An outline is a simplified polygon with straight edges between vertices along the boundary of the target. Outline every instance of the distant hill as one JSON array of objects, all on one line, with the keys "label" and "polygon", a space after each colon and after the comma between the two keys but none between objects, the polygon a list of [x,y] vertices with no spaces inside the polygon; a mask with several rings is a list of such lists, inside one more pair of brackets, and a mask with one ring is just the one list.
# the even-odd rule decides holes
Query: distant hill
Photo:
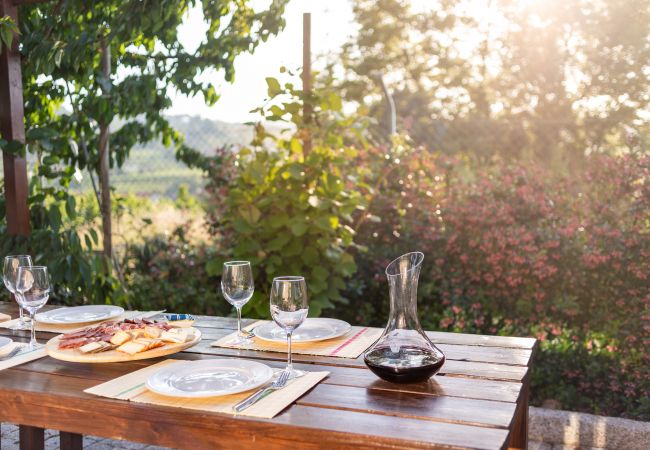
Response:
[{"label": "distant hill", "polygon": [[[134,147],[122,168],[111,171],[111,185],[120,193],[130,192],[136,194],[156,198],[162,197],[175,198],[180,184],[186,184],[194,194],[201,193],[204,182],[201,172],[187,167],[183,163],[176,160],[173,148],[167,148],[158,140],[145,145]],[[236,149],[249,143],[253,136],[252,126],[243,124],[215,121],[196,116],[180,115],[167,117],[174,128],[183,133],[187,144],[206,155],[212,154],[216,149],[231,146]],[[83,191],[91,187],[86,173],[79,189]]]}]

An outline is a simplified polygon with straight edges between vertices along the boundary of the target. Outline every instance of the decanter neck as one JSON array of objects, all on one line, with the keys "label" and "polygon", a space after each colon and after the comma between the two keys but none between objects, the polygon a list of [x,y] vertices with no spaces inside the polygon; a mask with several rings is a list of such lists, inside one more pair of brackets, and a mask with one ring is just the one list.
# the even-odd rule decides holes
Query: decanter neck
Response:
[{"label": "decanter neck", "polygon": [[390,302],[390,313],[388,327],[396,329],[421,329],[417,314],[417,293],[420,265],[396,275],[388,275]]}]

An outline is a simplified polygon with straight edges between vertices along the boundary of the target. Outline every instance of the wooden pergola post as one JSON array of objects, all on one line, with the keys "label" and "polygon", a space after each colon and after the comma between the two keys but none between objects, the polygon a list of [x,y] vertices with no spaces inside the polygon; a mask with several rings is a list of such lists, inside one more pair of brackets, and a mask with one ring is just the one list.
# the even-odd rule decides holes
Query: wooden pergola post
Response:
[{"label": "wooden pergola post", "polygon": [[303,13],[303,62],[302,79],[304,100],[303,107],[304,134],[303,151],[304,155],[308,155],[312,149],[312,140],[310,127],[312,116],[312,106],[310,102],[311,92],[311,75],[311,13]]},{"label": "wooden pergola post", "polygon": [[[4,140],[25,143],[24,112],[22,88],[21,59],[18,49],[18,39],[15,35],[11,48],[2,45],[0,56],[0,134]],[[26,161],[23,157],[3,152],[5,202],[6,208],[7,232],[12,235],[30,235],[29,211],[27,203],[28,193],[28,182]],[[18,21],[17,7],[13,0],[0,0],[0,16],[9,16],[17,25]]]}]

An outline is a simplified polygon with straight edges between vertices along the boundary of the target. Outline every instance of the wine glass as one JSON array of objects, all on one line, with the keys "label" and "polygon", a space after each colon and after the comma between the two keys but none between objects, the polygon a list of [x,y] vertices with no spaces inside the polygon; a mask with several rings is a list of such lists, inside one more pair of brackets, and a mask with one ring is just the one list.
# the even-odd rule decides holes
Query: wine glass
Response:
[{"label": "wine glass", "polygon": [[307,316],[308,310],[308,304],[307,287],[304,277],[298,276],[275,277],[271,285],[270,301],[270,307],[271,315],[275,323],[285,331],[287,335],[288,351],[288,360],[286,370],[290,373],[289,378],[295,378],[304,375],[305,372],[293,369],[292,362],[291,341],[293,331],[301,325]]},{"label": "wine glass", "polygon": [[34,349],[38,346],[35,335],[35,321],[34,316],[37,310],[44,306],[49,298],[50,288],[49,277],[47,267],[41,266],[21,266],[18,271],[15,288],[16,294],[16,298],[20,305],[29,312],[31,319],[31,337],[29,345],[30,350]]},{"label": "wine glass", "polygon": [[[22,266],[32,266],[32,261],[30,255],[12,255],[4,257],[3,276],[3,281],[5,286],[15,298],[15,288],[18,271],[18,268]],[[11,328],[15,330],[27,330],[29,327],[24,318],[23,308],[19,305],[19,309],[20,319],[18,323]]]},{"label": "wine glass", "polygon": [[250,332],[242,331],[241,320],[241,308],[252,298],[254,290],[254,283],[250,261],[232,261],[224,263],[221,284],[221,288],[224,296],[227,301],[237,309],[238,327],[237,337],[229,344],[236,345],[242,345],[249,344],[253,335]]}]

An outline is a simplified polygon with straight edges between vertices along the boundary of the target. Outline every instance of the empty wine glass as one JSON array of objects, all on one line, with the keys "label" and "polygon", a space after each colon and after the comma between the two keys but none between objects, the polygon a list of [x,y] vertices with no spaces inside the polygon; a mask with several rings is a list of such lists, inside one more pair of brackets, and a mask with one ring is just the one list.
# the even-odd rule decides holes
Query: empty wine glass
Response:
[{"label": "empty wine glass", "polygon": [[[32,261],[30,255],[11,255],[4,258],[3,273],[3,281],[5,286],[15,298],[15,288],[18,271],[19,266],[32,266]],[[11,328],[15,330],[25,330],[29,329],[29,326],[25,320],[23,310],[23,309],[19,304],[19,311],[20,319],[18,323]]]},{"label": "empty wine glass", "polygon": [[242,345],[249,344],[253,335],[249,332],[242,330],[241,321],[241,308],[252,298],[254,291],[254,283],[250,261],[231,261],[224,263],[221,284],[221,288],[224,296],[227,301],[237,309],[238,327],[237,337],[229,344],[236,345]]},{"label": "empty wine glass", "polygon": [[293,369],[292,362],[291,341],[293,331],[301,325],[307,316],[308,310],[308,304],[307,287],[304,277],[298,276],[287,276],[283,277],[275,277],[272,283],[270,297],[270,307],[271,315],[275,323],[285,331],[287,335],[288,351],[288,360],[286,370],[290,373],[289,378],[295,378],[304,375],[303,371]]},{"label": "empty wine glass", "polygon": [[29,345],[29,349],[34,349],[38,346],[35,334],[35,321],[34,316],[37,310],[44,306],[49,298],[50,286],[48,271],[46,267],[42,266],[19,267],[15,287],[17,300],[22,307],[29,312],[31,319],[31,337]]}]

